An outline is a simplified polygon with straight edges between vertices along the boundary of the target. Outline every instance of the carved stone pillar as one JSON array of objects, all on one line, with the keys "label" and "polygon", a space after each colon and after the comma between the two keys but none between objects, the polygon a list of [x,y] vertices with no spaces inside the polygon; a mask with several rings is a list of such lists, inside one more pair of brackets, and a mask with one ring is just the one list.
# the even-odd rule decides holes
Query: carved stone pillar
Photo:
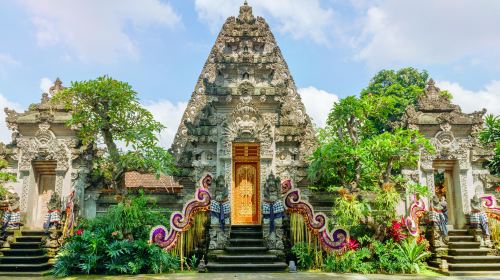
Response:
[{"label": "carved stone pillar", "polygon": [[60,196],[58,197],[63,197],[63,193],[62,193],[64,182],[64,178],[66,171],[67,170],[56,170],[55,188],[55,192]]},{"label": "carved stone pillar", "polygon": [[29,170],[24,170],[20,171],[20,179],[21,179],[23,183],[22,188],[21,200],[21,204],[20,208],[22,213],[26,213],[27,210],[28,198],[30,191],[31,179]]}]

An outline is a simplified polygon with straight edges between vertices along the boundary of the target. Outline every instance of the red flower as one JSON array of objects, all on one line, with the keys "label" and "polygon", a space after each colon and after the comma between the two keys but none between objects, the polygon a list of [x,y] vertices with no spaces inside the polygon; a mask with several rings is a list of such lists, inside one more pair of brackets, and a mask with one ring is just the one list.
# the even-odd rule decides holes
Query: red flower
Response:
[{"label": "red flower", "polygon": [[78,229],[76,233],[78,235],[82,235],[83,233],[83,229]]},{"label": "red flower", "polygon": [[393,221],[392,224],[392,229],[395,230],[399,230],[401,227],[401,223],[397,222],[398,221]]},{"label": "red flower", "polygon": [[500,186],[497,186],[496,189],[497,192],[500,192]]},{"label": "red flower", "polygon": [[393,221],[391,227],[390,226],[387,230],[387,236],[397,242],[398,242],[406,238],[407,237],[405,233],[403,232],[405,224],[403,219],[401,222],[395,221]]},{"label": "red flower", "polygon": [[346,243],[346,247],[345,245],[346,250],[354,250],[358,249],[358,248],[360,245],[355,239],[351,238],[349,238]]}]

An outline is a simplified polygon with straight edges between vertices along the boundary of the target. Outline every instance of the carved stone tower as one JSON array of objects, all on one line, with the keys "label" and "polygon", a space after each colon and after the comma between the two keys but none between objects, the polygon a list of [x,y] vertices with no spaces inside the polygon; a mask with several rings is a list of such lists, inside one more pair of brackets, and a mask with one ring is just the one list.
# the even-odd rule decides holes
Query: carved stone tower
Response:
[{"label": "carved stone tower", "polygon": [[235,181],[237,177],[245,182],[239,190],[249,190],[241,195],[256,205],[256,211],[260,212],[259,205],[263,191],[259,190],[271,173],[282,179],[290,178],[300,186],[305,184],[307,160],[316,145],[315,132],[298,93],[293,79],[269,26],[262,17],[255,17],[250,6],[246,3],[240,7],[239,17],[229,17],[225,22],[205,63],[180,124],[172,147],[172,151],[183,173],[177,178],[184,186],[184,190],[191,192],[194,184],[206,171],[215,176],[222,175],[227,183],[230,196],[234,201],[240,182]]}]

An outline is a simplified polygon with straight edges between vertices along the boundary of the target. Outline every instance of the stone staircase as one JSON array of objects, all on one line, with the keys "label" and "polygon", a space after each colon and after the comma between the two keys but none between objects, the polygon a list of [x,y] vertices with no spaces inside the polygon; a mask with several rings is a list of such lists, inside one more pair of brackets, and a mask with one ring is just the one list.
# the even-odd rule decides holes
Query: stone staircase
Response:
[{"label": "stone staircase", "polygon": [[230,244],[225,249],[222,254],[215,255],[207,264],[207,270],[210,272],[254,272],[258,271],[277,272],[284,272],[287,266],[283,259],[269,251],[264,245],[261,226],[236,226],[232,225],[230,235]]},{"label": "stone staircase", "polygon": [[500,276],[500,256],[488,256],[489,249],[484,248],[480,248],[480,242],[475,241],[474,236],[470,235],[466,229],[449,230],[448,256],[445,257],[448,263],[448,270],[447,274],[451,276]]},{"label": "stone staircase", "polygon": [[[41,276],[49,274],[52,266],[45,251],[41,246],[44,233],[43,231],[22,230],[20,236],[15,235],[15,242],[11,244],[11,248],[2,248],[0,251],[4,255],[0,257],[0,276]],[[14,234],[14,232],[9,232],[10,236]]]}]

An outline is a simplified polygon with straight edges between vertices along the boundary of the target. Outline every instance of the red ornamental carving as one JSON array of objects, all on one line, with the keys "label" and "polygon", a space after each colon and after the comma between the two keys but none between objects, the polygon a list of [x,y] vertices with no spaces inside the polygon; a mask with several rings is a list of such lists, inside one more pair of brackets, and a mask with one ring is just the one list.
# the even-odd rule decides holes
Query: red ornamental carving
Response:
[{"label": "red ornamental carving", "polygon": [[211,200],[211,196],[209,192],[209,186],[211,185],[213,177],[207,173],[200,181],[200,187],[196,189],[194,198],[185,203],[182,213],[177,211],[172,213],[170,219],[170,230],[161,225],[153,227],[150,233],[150,242],[154,243],[166,250],[171,250],[176,244],[179,237],[182,232],[186,232],[193,224],[193,218],[198,212],[208,212]]}]

